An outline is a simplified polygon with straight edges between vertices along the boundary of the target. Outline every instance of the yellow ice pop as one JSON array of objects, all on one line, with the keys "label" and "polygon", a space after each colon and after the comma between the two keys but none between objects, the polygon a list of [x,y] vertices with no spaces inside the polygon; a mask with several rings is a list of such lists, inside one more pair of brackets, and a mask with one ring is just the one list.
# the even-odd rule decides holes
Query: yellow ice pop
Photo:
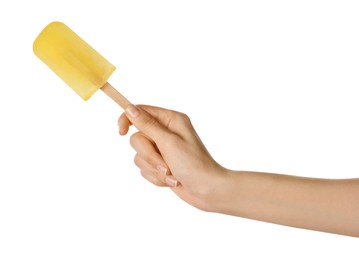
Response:
[{"label": "yellow ice pop", "polygon": [[46,26],[34,41],[33,48],[35,54],[40,59],[66,83],[81,97],[86,101],[99,89],[101,89],[123,108],[125,108],[131,103],[107,82],[108,79],[115,69],[115,67],[88,44],[69,28],[64,24],[60,22],[53,22]]}]

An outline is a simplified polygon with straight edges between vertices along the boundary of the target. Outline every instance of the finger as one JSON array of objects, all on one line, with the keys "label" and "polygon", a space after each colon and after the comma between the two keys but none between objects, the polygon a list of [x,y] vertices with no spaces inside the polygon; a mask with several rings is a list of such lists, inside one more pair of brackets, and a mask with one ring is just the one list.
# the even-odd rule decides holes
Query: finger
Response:
[{"label": "finger", "polygon": [[124,113],[119,117],[118,122],[118,126],[120,136],[121,135],[126,135],[128,132],[129,128],[132,124],[129,120],[125,113]]},{"label": "finger", "polygon": [[126,109],[125,113],[134,126],[146,135],[148,136],[158,144],[166,142],[171,136],[171,132],[161,123],[154,117],[150,114],[144,110],[140,108],[133,105],[129,105]]},{"label": "finger", "polygon": [[147,172],[141,171],[141,175],[148,181],[157,186],[162,187],[167,187],[168,185],[160,181],[155,177],[151,174]]},{"label": "finger", "polygon": [[146,105],[137,105],[137,107],[138,107],[145,111],[153,117],[159,122],[167,128],[171,125],[171,122],[172,120],[178,112],[171,110],[159,107]]},{"label": "finger", "polygon": [[[162,125],[167,126],[169,126],[172,117],[173,118],[177,112],[178,114],[179,112],[158,107],[145,105],[138,105],[136,106],[145,110],[159,121]],[[126,115],[126,113],[124,113],[119,117],[118,121],[118,125],[121,133],[126,132],[127,134],[128,129],[132,124],[131,122]]]},{"label": "finger", "polygon": [[130,141],[131,145],[138,154],[135,158],[139,162],[143,160],[155,170],[158,174],[158,179],[165,182],[165,177],[169,172],[169,168],[158,151],[154,143],[153,143],[140,132],[137,132],[131,136]]},{"label": "finger", "polygon": [[149,172],[153,172],[157,173],[154,175],[157,176],[158,172],[156,168],[155,168],[151,165],[148,163],[137,154],[136,154],[134,158],[134,162],[137,167],[141,170],[143,170]]},{"label": "finger", "polygon": [[147,112],[168,129],[172,132],[176,134],[181,137],[188,137],[193,136],[194,131],[195,132],[190,119],[186,114],[179,112],[158,107],[146,105],[136,105]]},{"label": "finger", "polygon": [[149,171],[145,171],[141,170],[141,175],[147,180],[151,182],[157,186],[163,187],[167,187],[176,188],[179,184],[179,183],[172,175],[166,176],[165,182],[160,181],[156,176],[157,175],[153,172]]},{"label": "finger", "polygon": [[166,174],[168,175],[163,176],[163,174],[155,169],[137,154],[136,155],[134,160],[136,165],[136,166],[140,168],[142,173],[146,173],[146,174],[151,176],[153,180],[154,179],[163,184],[167,184],[165,186],[176,187],[179,183],[175,177],[169,173]]}]

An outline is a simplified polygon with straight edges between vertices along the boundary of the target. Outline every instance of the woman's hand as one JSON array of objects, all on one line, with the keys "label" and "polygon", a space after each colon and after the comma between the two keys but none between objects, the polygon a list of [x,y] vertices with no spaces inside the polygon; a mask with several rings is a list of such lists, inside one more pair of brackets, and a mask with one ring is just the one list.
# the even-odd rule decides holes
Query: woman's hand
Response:
[{"label": "woman's hand", "polygon": [[160,186],[170,186],[177,195],[190,204],[202,210],[227,214],[284,225],[354,236],[359,237],[359,179],[319,179],[259,172],[235,171],[226,170],[214,161],[198,137],[188,117],[182,113],[155,107],[130,105],[119,119],[120,134],[126,134],[131,124],[135,125],[140,131],[131,137],[131,144],[136,151],[135,162],[144,177],[151,182]]},{"label": "woman's hand", "polygon": [[131,136],[130,142],[136,153],[134,160],[136,165],[140,168],[142,176],[152,183],[158,186],[169,186],[181,198],[190,204],[200,209],[207,211],[213,211],[215,208],[215,203],[221,190],[221,185],[222,181],[226,175],[226,170],[214,161],[196,133],[188,116],[182,113],[157,107],[141,105],[136,106],[130,105],[120,117],[118,121],[120,135],[126,135],[131,124],[133,124],[139,131]]}]

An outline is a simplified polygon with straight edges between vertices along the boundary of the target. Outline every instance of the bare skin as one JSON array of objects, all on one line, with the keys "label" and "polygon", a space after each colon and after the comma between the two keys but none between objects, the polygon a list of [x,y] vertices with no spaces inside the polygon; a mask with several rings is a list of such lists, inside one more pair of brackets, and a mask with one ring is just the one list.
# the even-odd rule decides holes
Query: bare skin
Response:
[{"label": "bare skin", "polygon": [[191,205],[204,211],[221,213],[289,226],[333,233],[359,237],[359,179],[327,179],[309,178],[258,172],[238,171],[228,170],[217,163],[208,152],[195,131],[188,116],[178,112],[161,108],[141,105],[136,106],[130,105],[118,120],[120,135],[126,135],[132,124],[140,131],[131,136],[130,143],[137,153],[134,159],[135,163],[140,169],[143,177],[157,186],[170,187],[176,195]]}]

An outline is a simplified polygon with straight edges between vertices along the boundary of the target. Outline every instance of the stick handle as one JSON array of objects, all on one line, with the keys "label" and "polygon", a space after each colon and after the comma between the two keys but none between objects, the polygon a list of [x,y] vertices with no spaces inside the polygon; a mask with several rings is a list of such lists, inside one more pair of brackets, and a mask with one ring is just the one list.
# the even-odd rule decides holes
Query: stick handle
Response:
[{"label": "stick handle", "polygon": [[128,105],[132,104],[120,93],[113,87],[107,82],[107,83],[100,89],[105,93],[113,100],[124,109],[126,109]]}]

